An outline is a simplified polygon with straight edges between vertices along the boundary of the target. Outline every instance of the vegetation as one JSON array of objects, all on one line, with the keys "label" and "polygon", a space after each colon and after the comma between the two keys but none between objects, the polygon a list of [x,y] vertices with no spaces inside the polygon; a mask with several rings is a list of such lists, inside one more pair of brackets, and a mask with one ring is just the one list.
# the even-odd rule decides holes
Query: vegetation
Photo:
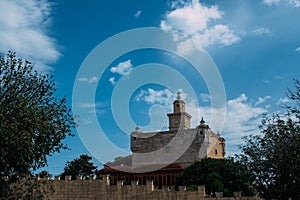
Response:
[{"label": "vegetation", "polygon": [[70,175],[73,180],[75,180],[77,176],[82,176],[83,179],[88,179],[95,176],[96,169],[97,167],[91,162],[89,161],[93,158],[92,157],[84,154],[82,155],[79,156],[81,157],[73,159],[72,161],[68,161],[65,168],[64,167],[64,171],[61,175],[61,176],[63,180],[66,175]]},{"label": "vegetation", "polygon": [[62,141],[68,136],[72,135],[71,130],[75,125],[71,111],[66,104],[66,98],[59,99],[55,97],[55,82],[52,75],[36,71],[30,62],[17,59],[15,53],[9,52],[6,57],[0,57],[0,172],[1,196],[8,196],[10,185],[21,180],[31,180],[32,174],[36,169],[47,165],[47,157],[68,147]]},{"label": "vegetation", "polygon": [[180,185],[185,185],[192,189],[195,185],[205,185],[206,194],[212,194],[213,197],[216,192],[223,192],[224,196],[232,196],[234,191],[241,191],[245,195],[253,195],[253,189],[251,186],[251,177],[249,173],[245,169],[242,165],[236,162],[232,158],[224,159],[214,159],[208,158],[197,161],[193,164],[185,169],[182,174],[178,177],[177,184]]},{"label": "vegetation", "polygon": [[120,156],[113,159],[115,160],[112,162],[108,162],[104,164],[107,166],[131,166],[132,164],[132,155],[127,155],[129,156],[123,156],[125,157]]},{"label": "vegetation", "polygon": [[287,199],[300,199],[300,82],[295,79],[295,86],[294,90],[288,90],[287,96],[291,102],[284,107],[286,111],[282,114],[274,114],[270,116],[265,115],[260,127],[261,135],[251,135],[244,138],[246,142],[241,148],[243,154],[239,155],[240,160],[255,177],[254,183],[257,187],[257,190],[264,199],[276,199],[280,200]]}]

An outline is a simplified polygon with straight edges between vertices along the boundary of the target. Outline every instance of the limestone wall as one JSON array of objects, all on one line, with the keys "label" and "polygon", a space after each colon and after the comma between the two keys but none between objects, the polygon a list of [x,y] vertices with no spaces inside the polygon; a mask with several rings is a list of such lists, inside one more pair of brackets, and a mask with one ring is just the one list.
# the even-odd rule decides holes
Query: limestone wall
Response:
[{"label": "limestone wall", "polygon": [[131,134],[131,149],[133,153],[132,156],[132,165],[145,165],[158,164],[177,163],[182,164],[187,166],[202,158],[208,157],[211,158],[224,158],[225,152],[225,144],[222,138],[218,135],[212,132],[207,125],[203,125],[203,127],[199,127],[194,129],[190,129],[177,131],[167,131],[155,133],[149,133],[135,132]]},{"label": "limestone wall", "polygon": [[101,180],[80,180],[80,178],[77,180],[72,180],[68,177],[66,177],[66,180],[60,180],[57,178],[54,180],[49,180],[49,184],[51,184],[54,190],[54,193],[50,194],[44,199],[57,200],[63,200],[67,199],[72,200],[86,200],[90,199],[99,200],[163,200],[170,200],[168,199],[177,200],[207,200],[211,199],[230,200],[258,200],[258,197],[241,197],[239,193],[235,193],[236,197],[224,198],[219,197],[217,198],[205,198],[205,186],[199,186],[197,191],[186,191],[184,187],[180,187],[178,191],[175,191],[174,188],[168,188],[166,187],[160,190],[155,188],[152,181],[148,181],[146,185],[138,185],[137,182],[132,182],[131,185],[123,185],[123,182],[120,182],[116,185],[110,185],[108,177],[105,177]]}]

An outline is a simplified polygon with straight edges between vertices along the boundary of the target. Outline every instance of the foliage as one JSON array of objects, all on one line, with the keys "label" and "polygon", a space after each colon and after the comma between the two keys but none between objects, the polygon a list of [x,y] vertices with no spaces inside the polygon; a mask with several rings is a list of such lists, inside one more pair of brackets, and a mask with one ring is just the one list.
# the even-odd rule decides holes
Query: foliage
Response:
[{"label": "foliage", "polygon": [[41,171],[38,175],[39,178],[51,178],[52,175],[48,173],[50,172],[46,171]]},{"label": "foliage", "polygon": [[34,170],[47,165],[47,157],[68,147],[62,141],[68,136],[72,135],[71,130],[75,125],[71,111],[66,104],[66,98],[59,99],[54,96],[56,91],[55,82],[52,75],[36,71],[30,62],[17,59],[15,53],[9,52],[6,57],[0,57],[0,171],[1,187],[6,187],[5,177],[8,177],[10,183],[16,182],[19,179],[29,177]]},{"label": "foliage", "polygon": [[83,179],[87,179],[91,177],[95,176],[96,169],[97,167],[91,162],[89,161],[93,158],[92,157],[85,154],[81,155],[79,156],[81,157],[75,159],[71,161],[68,161],[65,168],[64,167],[64,171],[61,175],[63,180],[65,176],[68,175],[72,176],[73,181],[78,176],[82,176]]},{"label": "foliage", "polygon": [[265,115],[260,127],[261,135],[251,135],[244,138],[245,142],[241,147],[243,154],[239,155],[240,160],[254,175],[256,177],[254,182],[261,196],[265,199],[300,199],[300,119],[300,85],[299,81],[295,80],[295,90],[290,90],[289,88],[287,95],[290,100],[289,104],[285,106],[286,110],[285,114],[273,114],[270,116]]},{"label": "foliage", "polygon": [[104,164],[107,166],[131,166],[132,164],[132,155],[127,155],[129,156],[123,156],[125,157],[120,156],[113,159],[115,160],[112,162],[108,162]]},{"label": "foliage", "polygon": [[52,184],[46,179],[39,180],[37,177],[27,176],[28,177],[24,177],[20,178],[13,182],[9,184],[10,190],[8,191],[8,195],[6,195],[5,199],[9,199],[13,200],[18,199],[44,199],[51,196],[53,194],[54,190]]},{"label": "foliage", "polygon": [[189,186],[196,185],[205,185],[206,194],[213,194],[216,192],[223,192],[225,196],[232,196],[234,191],[242,191],[244,195],[252,195],[253,191],[250,186],[249,182],[251,178],[243,166],[236,162],[232,158],[224,159],[214,159],[208,158],[197,161],[193,164],[185,169],[182,174],[178,178],[177,185],[185,185]]},{"label": "foliage", "polygon": [[198,186],[196,185],[190,185],[186,187],[186,190],[189,191],[193,191],[198,190]]}]

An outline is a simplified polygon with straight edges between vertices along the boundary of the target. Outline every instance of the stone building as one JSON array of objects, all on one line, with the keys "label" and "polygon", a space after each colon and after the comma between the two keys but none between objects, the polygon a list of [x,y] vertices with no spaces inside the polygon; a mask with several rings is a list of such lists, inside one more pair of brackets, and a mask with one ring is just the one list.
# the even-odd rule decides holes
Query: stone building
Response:
[{"label": "stone building", "polygon": [[135,131],[131,133],[131,150],[133,154],[132,164],[136,166],[144,165],[177,163],[182,165],[187,166],[198,160],[205,158],[216,158],[220,159],[224,158],[225,152],[225,140],[218,134],[214,133],[202,118],[199,125],[193,128],[190,127],[190,121],[192,116],[185,111],[185,103],[181,98],[181,92],[178,92],[177,98],[173,103],[173,113],[167,114],[169,119],[169,130],[156,132],[143,132],[137,127]]},{"label": "stone building", "polygon": [[169,130],[156,132],[142,132],[139,127],[136,127],[135,131],[131,133],[131,146],[132,156],[126,158],[131,159],[125,163],[131,163],[130,166],[123,165],[119,166],[115,166],[111,163],[97,173],[104,175],[111,175],[111,179],[113,183],[120,181],[130,182],[131,181],[137,181],[141,184],[145,184],[148,181],[153,181],[154,186],[161,188],[164,186],[170,186],[175,185],[177,175],[181,173],[184,169],[186,167],[203,158],[212,158],[223,159],[225,154],[225,140],[218,134],[214,133],[202,118],[199,124],[193,128],[190,127],[190,121],[192,116],[185,111],[185,103],[181,98],[181,94],[179,91],[177,98],[173,103],[173,113],[168,113],[169,121]]}]

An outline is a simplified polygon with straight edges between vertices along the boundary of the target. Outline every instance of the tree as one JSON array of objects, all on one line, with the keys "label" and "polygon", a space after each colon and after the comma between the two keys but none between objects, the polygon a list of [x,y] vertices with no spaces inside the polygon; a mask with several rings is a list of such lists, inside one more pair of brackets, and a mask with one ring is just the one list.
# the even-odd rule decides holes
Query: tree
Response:
[{"label": "tree", "polygon": [[132,155],[127,155],[129,156],[123,156],[125,157],[120,156],[116,157],[113,162],[109,162],[105,163],[105,166],[130,166],[132,165]]},{"label": "tree", "polygon": [[52,175],[47,171],[43,170],[45,171],[41,171],[38,175],[38,177],[43,178],[51,178]]},{"label": "tree", "polygon": [[61,175],[63,179],[66,175],[70,175],[74,181],[75,178],[76,179],[77,176],[82,176],[83,179],[87,179],[94,176],[97,167],[91,162],[89,161],[93,158],[92,157],[85,154],[81,155],[79,156],[81,157],[75,159],[71,161],[68,161],[65,168],[64,167],[64,171]]},{"label": "tree", "polygon": [[299,81],[295,80],[295,90],[288,89],[287,96],[291,102],[285,106],[286,111],[282,115],[274,113],[271,116],[265,115],[260,126],[260,130],[261,134],[244,137],[245,144],[241,146],[242,154],[238,156],[240,160],[256,178],[254,182],[261,196],[265,199],[300,199],[300,114],[300,85]]},{"label": "tree", "polygon": [[0,175],[2,186],[0,187],[4,187],[8,177],[9,183],[17,181],[18,177],[30,177],[35,170],[39,168],[47,165],[47,157],[68,147],[62,142],[67,136],[73,136],[71,132],[75,125],[72,114],[66,103],[66,98],[60,98],[55,97],[55,82],[52,75],[36,71],[33,64],[28,61],[17,59],[15,53],[9,52],[6,57],[0,57]]},{"label": "tree", "polygon": [[243,195],[253,195],[253,189],[250,184],[251,176],[240,163],[236,162],[231,158],[225,159],[214,159],[208,158],[197,161],[193,164],[185,169],[182,174],[178,178],[177,185],[184,185],[188,186],[197,185],[205,185],[205,189],[207,194],[213,194],[216,192],[223,192],[224,196],[232,196],[234,191],[242,191]]}]

